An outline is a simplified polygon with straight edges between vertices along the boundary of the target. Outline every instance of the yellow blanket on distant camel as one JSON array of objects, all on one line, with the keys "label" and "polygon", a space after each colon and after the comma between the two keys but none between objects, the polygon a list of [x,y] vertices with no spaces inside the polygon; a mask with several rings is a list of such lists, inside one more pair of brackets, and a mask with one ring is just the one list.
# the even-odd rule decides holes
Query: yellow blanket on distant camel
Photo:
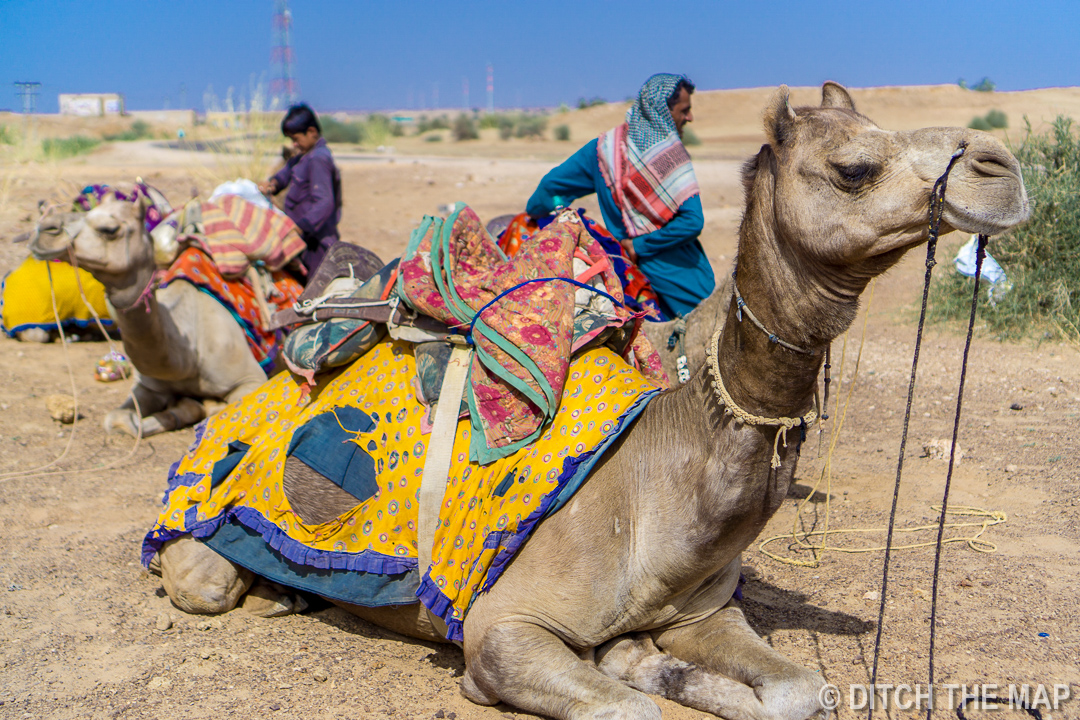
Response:
[{"label": "yellow blanket on distant camel", "polygon": [[111,327],[113,323],[106,304],[104,286],[83,269],[76,270],[69,264],[59,261],[48,262],[28,257],[19,267],[7,275],[0,286],[0,326],[9,337],[14,337],[16,333],[32,328],[55,329],[56,325],[50,289],[50,270],[59,319],[66,329],[94,326],[93,315],[82,299],[79,289],[79,281],[87,299],[106,327]]}]

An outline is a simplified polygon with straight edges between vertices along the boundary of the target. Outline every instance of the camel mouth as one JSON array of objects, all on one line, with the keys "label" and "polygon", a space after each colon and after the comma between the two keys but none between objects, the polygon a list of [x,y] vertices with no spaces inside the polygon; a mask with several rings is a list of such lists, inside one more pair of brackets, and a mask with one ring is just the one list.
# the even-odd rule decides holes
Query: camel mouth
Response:
[{"label": "camel mouth", "polygon": [[31,242],[30,247],[31,253],[35,259],[42,261],[49,261],[66,258],[70,245],[66,244],[58,248],[47,248],[42,246],[38,238]]},{"label": "camel mouth", "polygon": [[1022,183],[1018,183],[1020,188],[1019,199],[1001,206],[987,206],[977,211],[962,203],[954,202],[947,197],[942,218],[944,223],[959,231],[991,236],[1000,234],[1026,221],[1030,214],[1030,205]]}]

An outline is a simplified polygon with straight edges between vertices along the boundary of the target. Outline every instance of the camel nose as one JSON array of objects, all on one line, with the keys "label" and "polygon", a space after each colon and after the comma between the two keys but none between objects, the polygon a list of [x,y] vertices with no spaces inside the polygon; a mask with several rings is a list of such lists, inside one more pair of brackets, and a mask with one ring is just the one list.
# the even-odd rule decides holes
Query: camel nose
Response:
[{"label": "camel nose", "polygon": [[970,169],[976,176],[984,178],[1009,178],[1019,180],[1021,176],[1021,169],[1019,163],[1016,159],[1001,142],[992,136],[981,132],[975,132],[968,138],[968,149],[966,155],[967,163]]},{"label": "camel nose", "polygon": [[976,174],[986,178],[1007,177],[1018,177],[1020,173],[1019,166],[1013,158],[996,153],[977,151],[970,156],[970,167]]}]

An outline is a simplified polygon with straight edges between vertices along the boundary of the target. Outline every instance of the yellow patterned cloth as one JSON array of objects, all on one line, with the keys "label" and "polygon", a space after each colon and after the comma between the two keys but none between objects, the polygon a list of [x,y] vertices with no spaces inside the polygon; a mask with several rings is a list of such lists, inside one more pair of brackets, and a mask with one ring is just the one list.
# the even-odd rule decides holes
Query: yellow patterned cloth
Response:
[{"label": "yellow patterned cloth", "polygon": [[[373,605],[402,603],[401,595],[387,592],[379,577],[409,582],[411,594],[448,623],[448,638],[460,640],[463,619],[477,593],[487,592],[539,521],[559,509],[584,481],[596,461],[661,388],[604,347],[585,352],[571,363],[562,405],[536,444],[484,466],[469,461],[470,420],[459,421],[441,514],[433,545],[432,566],[417,574],[417,501],[429,437],[420,432],[425,407],[416,400],[410,380],[416,372],[411,344],[387,340],[307,394],[301,382],[288,373],[279,374],[238,404],[230,405],[199,427],[193,448],[171,468],[164,509],[144,542],[143,559],[147,563],[165,542],[190,533],[231,559],[279,582],[347,601]],[[285,458],[296,455],[358,498],[355,508],[323,524],[305,524],[293,510],[283,486]],[[249,550],[251,536],[260,541],[259,558]],[[225,529],[234,536],[227,543],[217,536]],[[366,602],[360,588],[375,586]]]},{"label": "yellow patterned cloth", "polygon": [[105,300],[105,290],[102,284],[81,268],[77,270],[67,263],[56,261],[49,262],[27,257],[20,266],[6,276],[0,286],[0,326],[9,337],[14,337],[16,333],[30,328],[55,329],[56,325],[53,310],[49,275],[51,270],[52,286],[56,298],[57,310],[61,323],[68,328],[74,327],[83,328],[95,325],[93,316],[82,300],[79,290],[80,282],[88,300],[107,329],[113,325]]}]

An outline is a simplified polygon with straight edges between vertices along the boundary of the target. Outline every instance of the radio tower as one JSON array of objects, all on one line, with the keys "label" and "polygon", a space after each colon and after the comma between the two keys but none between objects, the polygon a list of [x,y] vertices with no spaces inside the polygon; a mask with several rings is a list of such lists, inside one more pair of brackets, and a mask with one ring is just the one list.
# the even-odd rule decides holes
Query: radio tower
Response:
[{"label": "radio tower", "polygon": [[487,69],[487,90],[488,112],[493,114],[494,110],[494,73],[492,64],[488,62]]},{"label": "radio tower", "polygon": [[288,0],[275,0],[275,12],[273,18],[273,45],[271,55],[271,66],[273,71],[270,92],[274,106],[280,108],[296,102],[299,98],[299,87],[294,75],[295,54],[291,42],[292,17]]}]

